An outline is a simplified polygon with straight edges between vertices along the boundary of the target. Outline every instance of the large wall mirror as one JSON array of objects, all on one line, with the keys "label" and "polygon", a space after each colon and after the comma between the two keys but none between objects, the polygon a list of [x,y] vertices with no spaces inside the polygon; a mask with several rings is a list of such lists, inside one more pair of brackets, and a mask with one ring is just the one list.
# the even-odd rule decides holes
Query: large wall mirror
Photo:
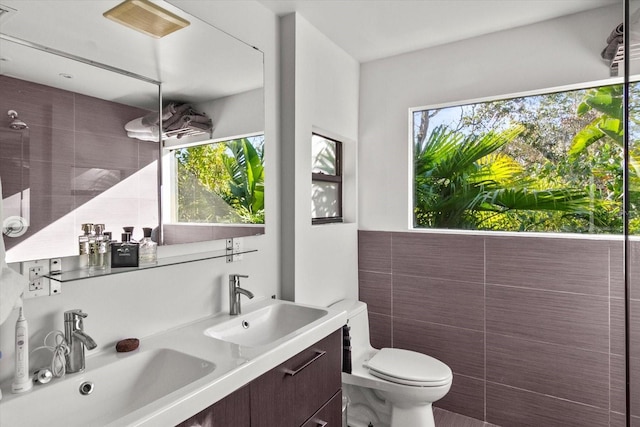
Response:
[{"label": "large wall mirror", "polygon": [[[84,223],[104,224],[117,241],[125,226],[134,226],[134,238],[142,238],[142,227],[151,227],[160,244],[174,244],[264,234],[264,128],[263,53],[165,1],[152,1],[156,5],[188,22],[187,26],[158,39],[102,16],[122,1],[0,0],[0,103],[0,177],[2,181],[3,227],[7,262],[78,255],[77,238]],[[130,2],[147,7],[152,2]]]}]

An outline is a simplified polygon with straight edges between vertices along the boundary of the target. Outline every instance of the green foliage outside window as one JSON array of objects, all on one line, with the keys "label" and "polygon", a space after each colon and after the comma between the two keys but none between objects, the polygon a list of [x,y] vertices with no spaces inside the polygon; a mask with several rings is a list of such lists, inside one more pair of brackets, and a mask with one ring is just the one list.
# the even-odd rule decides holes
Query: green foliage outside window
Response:
[{"label": "green foliage outside window", "polygon": [[177,163],[177,213],[179,222],[221,223],[243,223],[264,224],[264,137],[256,137],[236,139],[223,142],[183,148],[175,151],[175,156]]},{"label": "green foliage outside window", "polygon": [[[416,227],[485,230],[587,233],[622,233],[623,172],[622,165],[622,86],[615,85],[588,89],[517,98],[442,109],[414,111],[414,219]],[[640,150],[632,143],[629,175],[631,232],[640,234],[640,219],[637,214],[640,184]],[[634,121],[629,135],[637,135],[637,125]],[[631,105],[630,117],[635,117],[636,105]],[[633,94],[640,94],[639,85],[633,85]]]}]

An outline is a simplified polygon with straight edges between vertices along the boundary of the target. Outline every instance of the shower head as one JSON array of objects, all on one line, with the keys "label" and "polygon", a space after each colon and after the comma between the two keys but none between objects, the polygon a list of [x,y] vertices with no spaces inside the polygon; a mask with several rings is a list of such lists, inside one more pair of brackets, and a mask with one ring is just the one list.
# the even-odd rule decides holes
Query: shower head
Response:
[{"label": "shower head", "polygon": [[14,130],[23,130],[28,128],[28,125],[23,121],[19,119],[18,118],[18,113],[14,110],[10,110],[6,113],[11,119],[11,123],[10,121],[9,127]]}]

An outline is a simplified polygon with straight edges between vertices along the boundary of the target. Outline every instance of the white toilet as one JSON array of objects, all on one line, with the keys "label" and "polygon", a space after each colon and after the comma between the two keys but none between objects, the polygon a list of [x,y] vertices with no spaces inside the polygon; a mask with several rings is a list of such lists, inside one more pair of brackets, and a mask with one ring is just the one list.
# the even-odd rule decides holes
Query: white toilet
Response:
[{"label": "white toilet", "polygon": [[[390,409],[390,427],[435,427],[432,403],[444,397],[451,387],[453,376],[451,369],[439,360],[418,352],[393,348],[374,349],[370,344],[368,315],[366,303],[353,300],[342,300],[331,306],[346,311],[350,328],[351,344],[352,374],[342,373],[342,382],[347,395],[353,400],[349,395],[350,391],[358,391],[362,388],[371,390],[370,394],[386,402],[386,407]],[[376,410],[375,397],[370,398],[368,404],[353,405],[366,407],[365,412],[371,413],[370,417],[384,425],[384,414],[374,414]],[[372,421],[373,427],[378,427],[377,423]],[[349,425],[358,425],[350,420]],[[370,421],[365,421],[365,426]]]}]

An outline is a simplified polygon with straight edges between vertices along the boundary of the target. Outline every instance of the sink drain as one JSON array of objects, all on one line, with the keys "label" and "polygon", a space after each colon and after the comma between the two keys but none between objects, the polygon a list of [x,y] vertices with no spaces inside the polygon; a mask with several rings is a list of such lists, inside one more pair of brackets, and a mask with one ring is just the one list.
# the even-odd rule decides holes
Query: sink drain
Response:
[{"label": "sink drain", "polygon": [[243,322],[242,320],[242,326],[244,329],[248,329],[250,327],[250,323],[248,321],[244,320]]},{"label": "sink drain", "polygon": [[79,391],[81,395],[87,395],[91,394],[94,388],[94,384],[91,382],[87,381],[82,383],[79,388]]}]

